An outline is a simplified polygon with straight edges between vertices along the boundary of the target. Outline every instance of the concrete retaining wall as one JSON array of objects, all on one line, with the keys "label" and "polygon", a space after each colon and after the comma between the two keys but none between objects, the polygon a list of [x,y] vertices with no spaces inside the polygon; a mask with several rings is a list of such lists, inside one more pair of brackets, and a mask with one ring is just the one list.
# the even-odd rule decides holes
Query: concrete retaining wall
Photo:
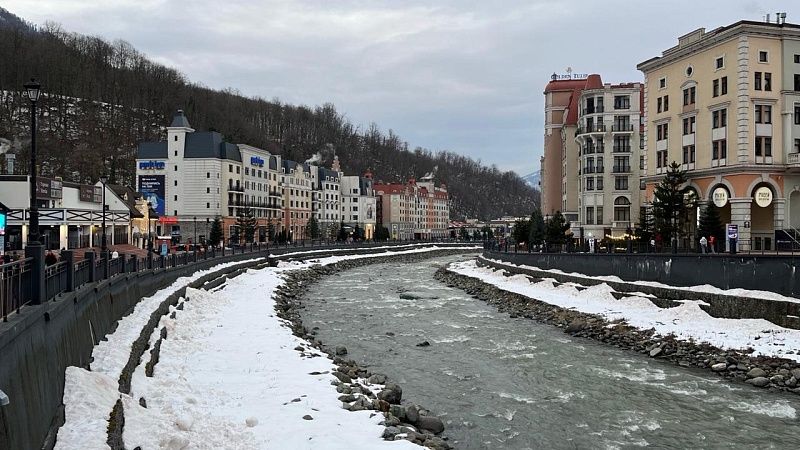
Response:
[{"label": "concrete retaining wall", "polygon": [[[593,279],[587,277],[614,275],[625,281],[654,281],[675,286],[692,286],[708,284],[724,289],[739,288],[777,292],[791,297],[791,293],[778,292],[774,286],[787,286],[794,283],[783,278],[794,278],[794,258],[772,259],[763,262],[759,256],[746,258],[643,255],[544,254],[484,252],[484,258],[478,259],[480,264],[537,277],[549,277],[561,282],[572,282],[588,286],[605,283],[618,292],[641,292],[668,300],[701,300],[708,303],[703,309],[714,317],[731,318],[762,318],[783,327],[800,329],[800,303],[747,297],[740,297],[680,289],[675,289]],[[535,270],[512,267],[501,262],[535,267],[542,270]],[[543,271],[555,269],[574,274],[560,274]],[[705,278],[716,277],[723,282],[715,283]],[[485,259],[501,260],[499,264]]]}]

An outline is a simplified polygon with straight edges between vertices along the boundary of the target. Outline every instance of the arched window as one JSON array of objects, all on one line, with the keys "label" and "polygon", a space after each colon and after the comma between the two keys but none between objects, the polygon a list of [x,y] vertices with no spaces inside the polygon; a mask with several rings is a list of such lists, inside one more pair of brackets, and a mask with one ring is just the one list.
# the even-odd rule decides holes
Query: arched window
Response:
[{"label": "arched window", "polygon": [[631,201],[626,197],[621,196],[614,199],[614,222],[630,222],[630,209]]}]

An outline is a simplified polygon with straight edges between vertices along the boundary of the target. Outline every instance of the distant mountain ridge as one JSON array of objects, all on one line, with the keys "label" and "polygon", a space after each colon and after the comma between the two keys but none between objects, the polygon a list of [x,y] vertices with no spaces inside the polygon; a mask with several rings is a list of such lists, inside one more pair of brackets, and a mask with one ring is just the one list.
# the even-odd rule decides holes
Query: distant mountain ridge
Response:
[{"label": "distant mountain ridge", "polygon": [[540,186],[541,176],[540,171],[536,171],[520,177],[526,182],[529,186],[535,189],[540,190]]}]

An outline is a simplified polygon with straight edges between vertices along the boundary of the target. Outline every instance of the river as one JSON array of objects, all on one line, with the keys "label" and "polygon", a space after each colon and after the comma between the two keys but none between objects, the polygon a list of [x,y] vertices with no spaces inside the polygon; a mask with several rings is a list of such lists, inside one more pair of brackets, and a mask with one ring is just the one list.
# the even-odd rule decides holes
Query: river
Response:
[{"label": "river", "polygon": [[[703,370],[682,368],[587,339],[573,338],[556,328],[523,318],[512,318],[481,301],[433,279],[436,269],[459,258],[450,256],[407,265],[387,264],[360,267],[323,279],[308,290],[303,318],[306,327],[319,327],[318,336],[326,345],[345,345],[351,358],[376,373],[383,373],[402,386],[404,399],[424,406],[443,419],[453,446],[464,449],[563,449],[651,447],[660,448],[800,448],[800,423],[797,417],[800,401],[794,394],[766,392],[743,384],[727,382]],[[426,340],[431,346],[416,346]]]}]

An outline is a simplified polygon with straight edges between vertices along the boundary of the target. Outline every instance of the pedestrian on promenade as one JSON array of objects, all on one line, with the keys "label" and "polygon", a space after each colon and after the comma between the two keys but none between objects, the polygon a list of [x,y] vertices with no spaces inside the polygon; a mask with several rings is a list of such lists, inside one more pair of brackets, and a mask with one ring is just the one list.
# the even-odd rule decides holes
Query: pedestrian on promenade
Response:
[{"label": "pedestrian on promenade", "polygon": [[701,236],[699,243],[700,242],[701,249],[703,254],[706,254],[707,252],[707,248],[708,242],[705,236]]},{"label": "pedestrian on promenade", "polygon": [[58,258],[53,251],[48,251],[45,257],[45,264],[48,266],[55,264],[58,262]]},{"label": "pedestrian on promenade", "polygon": [[714,235],[711,235],[709,238],[710,251],[713,255],[714,254],[716,253],[715,248],[715,242],[716,240]]}]

